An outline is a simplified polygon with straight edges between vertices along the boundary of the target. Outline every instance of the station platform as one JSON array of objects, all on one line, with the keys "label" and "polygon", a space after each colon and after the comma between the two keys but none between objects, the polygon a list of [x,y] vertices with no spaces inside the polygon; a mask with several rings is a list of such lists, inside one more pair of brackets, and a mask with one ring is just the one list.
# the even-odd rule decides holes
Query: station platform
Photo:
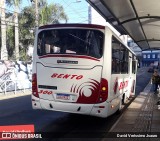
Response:
[{"label": "station platform", "polygon": [[103,141],[126,141],[130,140],[137,141],[151,141],[149,140],[156,141],[156,140],[159,141],[160,139],[160,103],[158,102],[160,99],[160,91],[158,94],[154,94],[151,90],[152,84],[149,83],[145,88],[134,100],[129,106],[122,114],[118,121],[114,124],[108,133],[106,138],[103,139]]}]

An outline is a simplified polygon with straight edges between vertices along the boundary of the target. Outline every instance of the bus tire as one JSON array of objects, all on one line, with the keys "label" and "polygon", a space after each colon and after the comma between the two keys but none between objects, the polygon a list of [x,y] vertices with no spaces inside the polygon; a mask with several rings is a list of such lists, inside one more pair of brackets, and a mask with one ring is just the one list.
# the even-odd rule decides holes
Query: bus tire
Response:
[{"label": "bus tire", "polygon": [[126,103],[126,99],[125,92],[122,97],[122,104],[125,105]]},{"label": "bus tire", "polygon": [[117,109],[116,114],[120,114],[122,110],[122,100],[120,100],[120,102],[118,110]]}]

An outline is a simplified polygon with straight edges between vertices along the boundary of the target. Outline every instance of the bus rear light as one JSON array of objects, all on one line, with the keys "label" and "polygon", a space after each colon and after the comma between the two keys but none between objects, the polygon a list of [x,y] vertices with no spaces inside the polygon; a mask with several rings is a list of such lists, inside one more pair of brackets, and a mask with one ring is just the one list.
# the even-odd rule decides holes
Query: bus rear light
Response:
[{"label": "bus rear light", "polygon": [[111,108],[114,108],[114,105],[111,105]]},{"label": "bus rear light", "polygon": [[106,79],[102,78],[101,80],[100,89],[100,94],[97,102],[100,103],[106,101],[108,97],[108,81]]},{"label": "bus rear light", "polygon": [[102,87],[102,91],[106,91],[106,87]]},{"label": "bus rear light", "polygon": [[33,75],[32,73],[32,93],[34,96],[39,98],[37,86],[37,76],[35,72]]}]

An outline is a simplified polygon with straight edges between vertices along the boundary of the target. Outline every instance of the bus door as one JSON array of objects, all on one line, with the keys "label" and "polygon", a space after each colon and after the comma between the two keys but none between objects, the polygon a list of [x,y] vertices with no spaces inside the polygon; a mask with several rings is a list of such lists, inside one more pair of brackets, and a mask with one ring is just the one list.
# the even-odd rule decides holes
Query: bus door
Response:
[{"label": "bus door", "polygon": [[130,96],[131,92],[131,87],[133,79],[132,72],[132,56],[130,52],[129,51],[128,62],[128,73],[127,78],[126,78],[128,83],[126,89],[127,90],[126,95],[127,100]]}]

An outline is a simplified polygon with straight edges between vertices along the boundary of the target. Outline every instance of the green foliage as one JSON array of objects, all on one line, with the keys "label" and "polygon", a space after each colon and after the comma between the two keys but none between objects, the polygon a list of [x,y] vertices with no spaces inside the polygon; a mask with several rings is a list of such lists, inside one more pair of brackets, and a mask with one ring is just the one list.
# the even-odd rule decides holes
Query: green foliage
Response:
[{"label": "green foliage", "polygon": [[59,23],[61,22],[59,21],[64,21],[66,23],[68,19],[66,14],[65,14],[64,10],[62,6],[58,4],[52,4],[48,5],[47,3],[43,3],[43,6],[42,4],[40,8],[39,19],[39,25],[41,25],[55,23],[55,21]]},{"label": "green foliage", "polygon": [[27,55],[27,51],[26,48],[21,48],[20,53],[21,54],[19,60],[24,61],[30,61],[31,58]]},{"label": "green foliage", "polygon": [[7,29],[7,38],[6,42],[8,43],[6,43],[8,54],[8,58],[10,59],[14,59],[13,55],[14,56],[15,43],[14,34],[15,34],[14,31],[14,26],[8,26]]},{"label": "green foliage", "polygon": [[28,47],[29,45],[33,45],[34,41],[34,34],[33,30],[35,25],[35,20],[34,11],[33,7],[25,7],[21,12],[19,15],[19,33],[20,49],[20,60],[21,60],[25,61],[24,60],[28,59],[27,54]]},{"label": "green foliage", "polygon": [[29,44],[33,44],[34,40],[33,31],[34,25],[35,27],[35,22],[34,9],[31,7],[25,7],[19,15],[19,26],[20,44],[21,42],[22,46],[26,46],[26,45],[28,46]]},{"label": "green foliage", "polygon": [[9,6],[19,6],[21,4],[22,0],[6,0],[6,4]]},{"label": "green foliage", "polygon": [[[18,16],[19,22],[18,20],[19,32],[19,42],[20,58],[21,60],[25,60],[28,59],[27,52],[29,45],[33,45],[34,43],[35,19],[35,7],[34,2],[33,0],[33,5],[31,6],[24,7],[24,9],[20,11],[19,15]],[[39,6],[38,4],[39,12],[39,25],[41,25],[53,23],[59,23],[62,21],[67,22],[67,15],[66,15],[62,6],[58,4],[53,4],[47,5],[49,4],[45,1],[47,0],[39,0]],[[10,59],[15,59],[14,53],[15,51],[15,39],[14,24],[13,26],[9,25],[11,26],[7,26],[7,46],[8,54]],[[6,0],[6,4],[9,6],[13,6],[18,7],[21,1],[23,0]],[[6,17],[9,17],[14,16],[9,13],[5,14],[9,16]]]}]

